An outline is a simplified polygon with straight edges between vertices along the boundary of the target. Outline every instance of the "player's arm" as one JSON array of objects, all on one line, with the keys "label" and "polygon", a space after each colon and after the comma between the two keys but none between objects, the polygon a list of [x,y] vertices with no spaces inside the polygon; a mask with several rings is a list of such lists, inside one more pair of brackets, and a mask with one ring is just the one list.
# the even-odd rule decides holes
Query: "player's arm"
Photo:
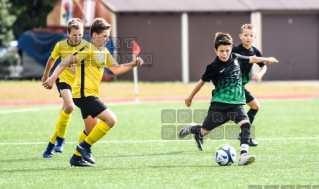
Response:
[{"label": "player's arm", "polygon": [[205,83],[205,80],[204,82],[201,78],[196,84],[195,86],[188,97],[185,99],[185,103],[187,107],[190,107],[192,102],[192,100],[194,97],[202,87]]},{"label": "player's arm", "polygon": [[117,64],[113,58],[114,57],[108,56],[112,59],[111,62],[113,62],[108,68],[113,74],[118,75],[125,73],[131,70],[135,67],[137,66],[141,66],[143,64],[143,60],[139,57],[137,57],[137,59],[129,63],[123,64]]},{"label": "player's arm", "polygon": [[262,57],[250,56],[249,63],[255,63],[264,62],[268,62],[269,64],[278,63],[278,59],[277,61],[274,57]]},{"label": "player's arm", "polygon": [[46,64],[46,65],[42,79],[41,78],[42,83],[47,80],[47,79],[49,76],[50,70],[51,70],[53,66],[56,61],[57,60],[51,57],[53,56],[50,56]]},{"label": "player's arm", "polygon": [[70,63],[75,62],[76,62],[76,56],[77,54],[85,49],[85,47],[82,47],[82,48],[70,55],[61,61],[59,65],[56,68],[53,73],[42,85],[43,86],[47,89],[52,89],[54,83],[61,73],[68,67]]},{"label": "player's arm", "polygon": [[72,55],[70,55],[61,61],[59,65],[57,66],[52,74],[42,85],[43,86],[47,89],[52,89],[54,83],[61,73],[68,67],[70,63],[75,62],[76,62],[76,60],[75,56],[71,54]]},{"label": "player's arm", "polygon": [[[259,72],[255,73],[252,74],[252,79],[257,82],[258,81],[261,79],[266,72],[267,71],[267,67],[265,62],[260,62],[262,63],[257,63],[260,68]],[[257,49],[256,50],[256,56],[258,57],[262,57],[262,56],[261,52]]]},{"label": "player's arm", "polygon": [[202,87],[205,83],[206,82],[210,82],[213,78],[215,74],[215,71],[211,64],[207,66],[205,72],[202,76],[202,78],[198,81],[188,97],[185,100],[185,102],[186,106],[190,107],[193,99],[194,97]]},{"label": "player's arm", "polygon": [[49,75],[50,72],[57,59],[60,57],[60,44],[61,43],[57,42],[53,50],[52,51],[51,55],[48,59],[46,65],[42,79],[41,78],[42,83],[46,81],[48,79]]},{"label": "player's arm", "polygon": [[253,73],[252,76],[252,80],[256,82],[260,81],[260,80],[266,72],[267,70],[267,66],[266,65],[262,65],[264,66],[260,67],[260,71],[256,73]]},{"label": "player's arm", "polygon": [[278,63],[278,59],[277,61],[274,57],[263,57],[249,56],[245,56],[235,53],[232,54],[237,57],[240,61],[242,63],[251,63],[249,64],[264,62],[268,62],[269,64]]}]

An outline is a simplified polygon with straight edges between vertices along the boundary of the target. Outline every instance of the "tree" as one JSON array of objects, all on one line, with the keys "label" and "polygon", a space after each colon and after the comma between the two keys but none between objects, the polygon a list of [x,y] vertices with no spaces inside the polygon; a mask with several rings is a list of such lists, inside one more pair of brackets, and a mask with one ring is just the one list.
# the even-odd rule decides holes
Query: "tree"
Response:
[{"label": "tree", "polygon": [[10,40],[11,42],[14,38],[12,28],[12,26],[15,20],[15,16],[11,15],[8,10],[11,6],[11,3],[9,3],[9,0],[0,0],[0,47],[8,47]]},{"label": "tree", "polygon": [[11,13],[17,16],[17,18],[13,25],[13,31],[15,38],[17,38],[24,32],[31,29],[36,28],[42,28],[46,27],[46,19],[48,14],[53,8],[57,1],[58,0],[27,0],[29,1],[23,0],[10,0],[11,3],[12,1],[12,5],[9,10]]}]

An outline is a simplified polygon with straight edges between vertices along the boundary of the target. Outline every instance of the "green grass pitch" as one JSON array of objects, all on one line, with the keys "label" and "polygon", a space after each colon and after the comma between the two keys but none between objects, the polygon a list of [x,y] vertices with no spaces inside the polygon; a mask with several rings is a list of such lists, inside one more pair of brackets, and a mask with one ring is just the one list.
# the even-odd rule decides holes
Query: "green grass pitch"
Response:
[{"label": "green grass pitch", "polygon": [[[233,145],[239,154],[239,140],[206,140],[204,144],[204,151],[198,151],[193,140],[162,140],[162,126],[180,126],[184,123],[162,123],[163,117],[162,110],[180,110],[187,109],[183,102],[124,104],[107,104],[117,115],[118,121],[115,127],[100,141],[91,148],[96,161],[96,167],[88,168],[70,167],[69,160],[75,148],[78,135],[84,128],[80,113],[77,108],[72,117],[67,133],[64,153],[55,154],[52,159],[43,159],[42,154],[53,131],[60,110],[60,106],[50,106],[7,108],[0,108],[0,131],[1,135],[0,144],[0,188],[66,188],[70,189],[91,188],[150,188],[154,189],[173,188],[198,188],[231,189],[266,188],[271,185],[290,185],[297,186],[301,185],[314,186],[319,184],[319,99],[311,99],[307,100],[267,100],[261,101],[261,108],[254,122],[256,139],[259,143],[258,147],[250,148],[249,153],[257,156],[254,164],[243,167],[237,166],[237,162],[231,166],[225,167],[218,166],[215,162],[213,156],[215,148],[221,144],[226,143]],[[209,103],[195,101],[190,109],[208,109]]]}]

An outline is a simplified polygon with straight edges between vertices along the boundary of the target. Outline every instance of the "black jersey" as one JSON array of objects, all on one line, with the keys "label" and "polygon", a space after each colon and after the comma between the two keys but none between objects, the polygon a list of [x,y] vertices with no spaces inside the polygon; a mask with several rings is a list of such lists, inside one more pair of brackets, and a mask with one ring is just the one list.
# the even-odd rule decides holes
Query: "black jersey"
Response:
[{"label": "black jersey", "polygon": [[[252,46],[248,49],[242,46],[244,45],[241,44],[237,46],[233,46],[232,53],[235,53],[246,56],[255,56],[260,57],[262,56],[260,51],[256,48]],[[249,81],[249,74],[252,68],[253,64],[241,64],[241,67],[240,67],[242,74],[242,80],[244,85],[248,83]],[[266,64],[263,62],[259,63],[256,63],[260,66],[258,67],[262,67]]]},{"label": "black jersey", "polygon": [[210,64],[206,68],[206,70],[202,77],[202,81],[208,82],[212,81],[215,86],[211,102],[218,102],[230,104],[244,104],[246,103],[240,67],[241,64],[249,64],[250,57],[244,56],[238,54],[232,53],[228,61],[224,62],[220,61],[218,57]]}]

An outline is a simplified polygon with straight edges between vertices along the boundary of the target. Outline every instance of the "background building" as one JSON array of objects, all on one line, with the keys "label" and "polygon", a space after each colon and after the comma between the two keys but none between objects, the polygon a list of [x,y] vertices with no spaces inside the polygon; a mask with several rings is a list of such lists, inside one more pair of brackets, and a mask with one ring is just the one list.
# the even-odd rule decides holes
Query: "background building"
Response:
[{"label": "background building", "polygon": [[[111,34],[113,39],[114,55],[123,64],[126,60],[125,55],[131,54],[131,49],[127,47],[126,39],[136,39],[142,50],[142,54],[147,60],[149,66],[138,68],[139,80],[150,81],[197,81],[205,69],[206,65],[213,61],[215,54],[213,50],[213,42],[215,33],[219,31],[230,33],[236,46],[240,43],[238,35],[241,27],[244,23],[251,23],[257,26],[258,34],[255,46],[261,50],[264,56],[274,56],[281,62],[277,65],[268,66],[268,71],[262,79],[267,80],[319,80],[319,59],[318,55],[319,49],[319,1],[315,0],[292,1],[280,0],[227,0],[223,1],[213,0],[203,0],[193,1],[177,0],[173,1],[167,0],[121,0],[59,0],[47,19],[48,28],[57,29],[65,24],[66,16],[81,17],[88,27],[94,17],[102,17],[112,24]],[[116,77],[120,80],[133,80],[133,71]]]}]

